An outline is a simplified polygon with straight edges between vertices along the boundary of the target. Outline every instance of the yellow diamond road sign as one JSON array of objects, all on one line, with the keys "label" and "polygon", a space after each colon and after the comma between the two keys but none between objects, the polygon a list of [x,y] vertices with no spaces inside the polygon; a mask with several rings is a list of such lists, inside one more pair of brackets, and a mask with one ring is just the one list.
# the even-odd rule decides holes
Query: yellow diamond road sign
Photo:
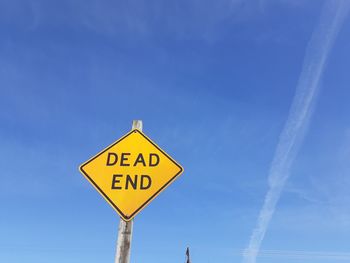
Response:
[{"label": "yellow diamond road sign", "polygon": [[142,132],[136,129],[130,132],[109,146],[80,166],[80,170],[83,174],[93,185],[97,190],[119,214],[125,221],[129,221],[148,204],[183,172],[183,168]]}]

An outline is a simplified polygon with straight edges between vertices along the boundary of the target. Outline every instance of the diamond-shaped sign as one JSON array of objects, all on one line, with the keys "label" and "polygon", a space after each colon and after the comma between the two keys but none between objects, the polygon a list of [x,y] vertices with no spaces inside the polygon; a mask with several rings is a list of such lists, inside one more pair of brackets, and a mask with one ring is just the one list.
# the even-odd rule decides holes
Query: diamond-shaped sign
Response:
[{"label": "diamond-shaped sign", "polygon": [[80,166],[80,170],[83,174],[97,190],[118,213],[125,221],[129,221],[148,204],[183,172],[183,168],[142,132],[136,129],[130,132],[109,146]]}]

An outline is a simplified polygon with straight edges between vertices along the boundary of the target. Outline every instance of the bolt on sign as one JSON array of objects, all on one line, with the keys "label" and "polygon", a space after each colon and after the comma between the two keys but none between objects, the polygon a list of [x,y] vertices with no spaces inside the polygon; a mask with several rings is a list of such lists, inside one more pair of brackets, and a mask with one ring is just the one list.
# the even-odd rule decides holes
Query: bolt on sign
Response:
[{"label": "bolt on sign", "polygon": [[156,197],[162,191],[169,185],[183,172],[183,168],[141,131],[134,129],[87,161],[80,166],[80,171],[96,189],[117,212],[123,220],[129,221]]}]

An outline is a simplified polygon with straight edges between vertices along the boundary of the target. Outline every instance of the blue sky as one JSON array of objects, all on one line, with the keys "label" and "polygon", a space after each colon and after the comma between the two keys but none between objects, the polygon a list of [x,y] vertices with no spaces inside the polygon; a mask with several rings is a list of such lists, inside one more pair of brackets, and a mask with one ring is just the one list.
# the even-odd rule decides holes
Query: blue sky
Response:
[{"label": "blue sky", "polygon": [[[270,167],[290,110],[310,40],[317,27],[328,27],[320,21],[324,1],[278,0],[254,1],[179,1],[171,3],[135,0],[126,2],[106,0],[47,1],[41,0],[0,0],[0,168],[0,262],[113,262],[119,218],[115,212],[93,188],[78,171],[78,165],[129,131],[133,119],[143,119],[144,132],[184,166],[186,172],[135,218],[131,262],[184,262],[185,247],[190,245],[193,262],[243,262],[242,254],[247,247],[269,187],[268,180]],[[305,134],[260,247],[259,263],[294,262],[324,263],[349,261],[350,211],[350,165],[350,121],[349,117],[350,19],[345,18],[329,51]]]}]

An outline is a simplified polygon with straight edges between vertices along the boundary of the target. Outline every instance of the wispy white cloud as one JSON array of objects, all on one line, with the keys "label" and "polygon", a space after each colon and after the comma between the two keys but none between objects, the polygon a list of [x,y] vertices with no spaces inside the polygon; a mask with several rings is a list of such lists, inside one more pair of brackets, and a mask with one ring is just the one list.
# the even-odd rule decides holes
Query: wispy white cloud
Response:
[{"label": "wispy white cloud", "polygon": [[[24,30],[33,31],[44,28],[66,27],[75,30],[88,31],[110,37],[128,37],[144,39],[152,36],[161,32],[175,39],[185,39],[198,38],[209,41],[217,36],[222,29],[223,25],[234,24],[243,17],[250,16],[257,11],[257,3],[241,0],[211,0],[199,1],[199,0],[167,2],[156,0],[147,1],[143,0],[118,1],[104,0],[100,1],[94,0],[81,0],[73,1],[63,0],[58,2],[41,0],[30,0],[25,3],[20,0],[0,2],[0,23],[13,25]],[[20,17],[14,21],[13,17]]]},{"label": "wispy white cloud", "polygon": [[326,2],[321,15],[320,21],[313,33],[307,47],[301,73],[287,121],[281,134],[270,169],[268,178],[269,188],[258,218],[257,224],[252,233],[249,244],[244,253],[243,263],[255,263],[260,247],[265,235],[266,231],[274,212],[281,193],[290,174],[290,168],[300,147],[306,131],[312,112],[314,102],[318,92],[322,75],[325,68],[329,53],[344,20],[350,7],[350,3],[346,0],[331,0]]},{"label": "wispy white cloud", "polygon": [[[350,253],[321,251],[297,251],[275,250],[260,250],[259,253],[259,257],[266,258],[273,258],[283,260],[289,259],[300,260],[331,260],[337,262],[349,261],[350,259]],[[247,252],[243,250],[243,255],[245,256]],[[242,253],[241,251],[237,251],[237,253]]]}]

